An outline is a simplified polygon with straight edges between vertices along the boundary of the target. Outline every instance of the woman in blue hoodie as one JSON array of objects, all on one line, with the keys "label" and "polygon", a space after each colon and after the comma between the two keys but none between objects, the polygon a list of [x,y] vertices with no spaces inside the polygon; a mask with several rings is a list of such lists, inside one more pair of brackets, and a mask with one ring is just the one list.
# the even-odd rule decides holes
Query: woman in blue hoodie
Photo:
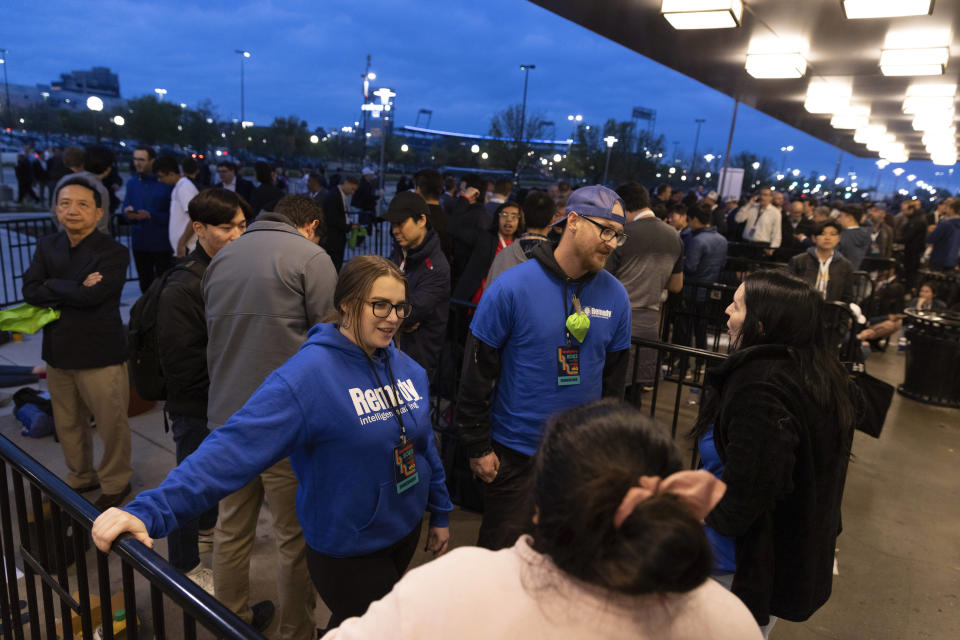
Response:
[{"label": "woman in blue hoodie", "polygon": [[444,482],[443,469],[435,447],[429,411],[427,376],[421,367],[391,344],[395,333],[411,311],[405,279],[395,265],[379,256],[358,256],[342,268],[334,295],[339,322],[315,325],[298,353],[272,373],[226,425],[215,430],[195,453],[172,471],[158,488],[141,493],[123,509],[109,509],[94,522],[93,534],[97,546],[106,553],[115,537],[128,531],[147,546],[206,510],[278,460],[288,456],[298,479],[297,512],[307,544],[307,563],[318,592],[332,612],[331,629],[347,617],[361,615],[370,603],[386,595],[405,571],[417,547],[424,510],[431,512],[427,549],[438,556],[447,550],[451,504]]}]

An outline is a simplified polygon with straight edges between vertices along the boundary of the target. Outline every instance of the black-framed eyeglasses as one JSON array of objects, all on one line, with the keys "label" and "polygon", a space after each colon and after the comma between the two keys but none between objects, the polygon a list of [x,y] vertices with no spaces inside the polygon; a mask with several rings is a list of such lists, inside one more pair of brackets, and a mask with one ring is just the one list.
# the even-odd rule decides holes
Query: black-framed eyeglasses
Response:
[{"label": "black-framed eyeglasses", "polygon": [[412,312],[413,306],[407,302],[402,302],[395,305],[388,301],[384,300],[367,301],[371,305],[374,316],[380,318],[388,318],[392,310],[396,310],[397,317],[402,320],[407,318]]},{"label": "black-framed eyeglasses", "polygon": [[520,214],[516,212],[505,211],[501,211],[498,216],[502,219],[511,220],[519,220]]},{"label": "black-framed eyeglasses", "polygon": [[626,242],[628,237],[626,233],[617,231],[611,227],[607,227],[598,223],[590,218],[585,216],[579,216],[583,219],[588,221],[600,229],[600,237],[604,242],[608,242],[615,240],[618,247],[622,247]]}]

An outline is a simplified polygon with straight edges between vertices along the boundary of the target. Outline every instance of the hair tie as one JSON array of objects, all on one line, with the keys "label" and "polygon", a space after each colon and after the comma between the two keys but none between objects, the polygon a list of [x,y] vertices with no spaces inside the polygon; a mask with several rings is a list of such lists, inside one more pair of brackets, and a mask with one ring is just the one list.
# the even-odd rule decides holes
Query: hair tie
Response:
[{"label": "hair tie", "polygon": [[656,495],[669,493],[677,497],[687,510],[699,520],[703,520],[720,500],[726,491],[726,484],[704,469],[695,471],[681,471],[664,478],[657,476],[641,476],[637,485],[628,490],[615,513],[613,523],[615,528],[619,528],[636,507],[640,503]]}]

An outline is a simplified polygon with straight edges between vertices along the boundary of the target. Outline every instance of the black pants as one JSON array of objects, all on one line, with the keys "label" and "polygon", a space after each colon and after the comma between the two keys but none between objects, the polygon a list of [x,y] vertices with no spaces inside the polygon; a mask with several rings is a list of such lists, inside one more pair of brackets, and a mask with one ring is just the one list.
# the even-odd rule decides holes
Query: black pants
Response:
[{"label": "black pants", "polygon": [[347,618],[363,615],[371,603],[387,595],[405,572],[416,550],[420,535],[421,526],[419,522],[414,529],[401,540],[386,548],[361,556],[341,558],[324,555],[307,546],[306,555],[308,570],[318,593],[332,613],[327,629],[338,627]]},{"label": "black pants", "polygon": [[495,550],[513,546],[519,536],[529,529],[534,511],[531,492],[533,480],[533,462],[532,457],[504,446],[493,440],[493,448],[500,461],[499,471],[493,482],[485,485],[484,513],[479,532],[477,545],[488,549]]},{"label": "black pants", "polygon": [[[173,531],[168,536],[168,550],[170,563],[181,572],[186,573],[196,567],[200,562],[198,547],[198,537],[200,529],[212,529],[216,524],[219,508],[215,505],[211,509]],[[197,449],[209,433],[206,418],[170,414],[171,428],[176,445],[176,458],[178,466]]]},{"label": "black pants", "polygon": [[162,274],[172,266],[173,256],[171,251],[150,251],[133,249],[133,254],[138,276],[139,284],[142,293],[145,293],[154,279]]}]

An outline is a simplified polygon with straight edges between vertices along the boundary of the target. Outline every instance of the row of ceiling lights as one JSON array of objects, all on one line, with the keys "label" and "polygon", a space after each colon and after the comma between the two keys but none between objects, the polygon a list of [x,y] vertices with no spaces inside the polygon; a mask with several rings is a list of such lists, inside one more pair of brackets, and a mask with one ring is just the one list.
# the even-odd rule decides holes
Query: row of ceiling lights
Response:
[{"label": "row of ceiling lights", "polygon": [[[852,83],[847,79],[832,78],[810,81],[804,106],[810,113],[830,115],[833,128],[854,131],[854,139],[890,162],[905,162],[910,158],[906,146],[879,124],[870,124],[871,109],[869,105],[852,103]],[[957,163],[956,132],[954,125],[956,86],[948,84],[915,84],[909,88],[903,104],[903,113],[913,116],[913,130],[923,132],[923,143],[935,164],[950,165]],[[667,21],[676,29],[734,28],[741,25],[743,0],[662,0],[661,11]],[[942,75],[949,60],[949,46],[918,48],[886,48],[881,51],[879,66],[884,76],[909,76]],[[749,51],[746,57],[746,71],[755,78],[799,78],[805,76],[807,65],[802,46],[790,45],[783,51],[785,40],[780,43],[781,49]],[[931,15],[933,6],[932,0],[840,0],[847,19],[868,19]]]}]

